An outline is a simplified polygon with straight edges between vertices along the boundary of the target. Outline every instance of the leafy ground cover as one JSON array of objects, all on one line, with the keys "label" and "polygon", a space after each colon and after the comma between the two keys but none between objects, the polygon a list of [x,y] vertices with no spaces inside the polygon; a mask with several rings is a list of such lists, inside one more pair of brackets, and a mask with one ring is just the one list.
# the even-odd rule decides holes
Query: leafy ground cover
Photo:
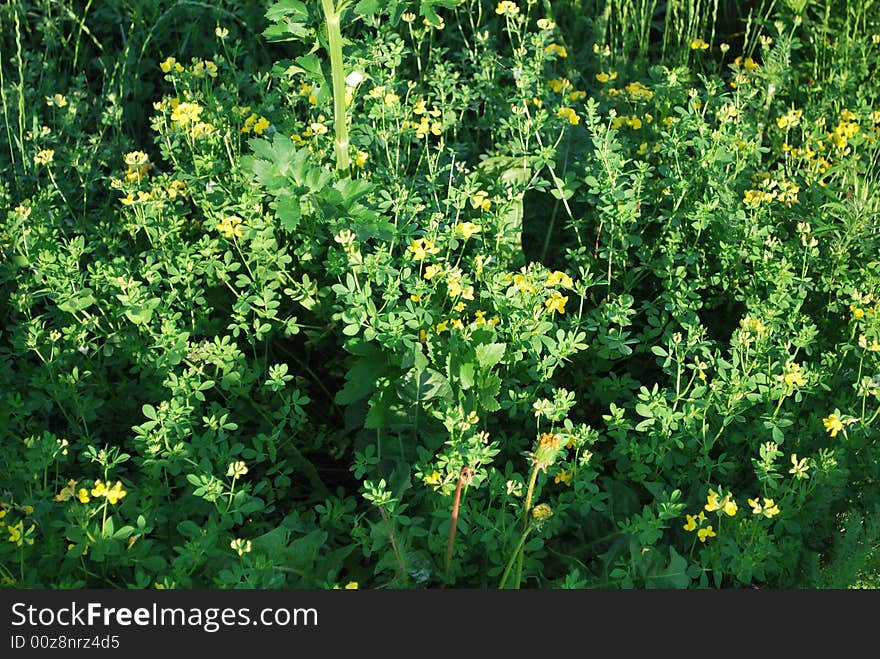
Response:
[{"label": "leafy ground cover", "polygon": [[14,0],[0,7],[0,315],[0,580],[13,588],[875,588],[878,581],[880,389],[880,4],[851,0],[672,0],[256,2]]}]

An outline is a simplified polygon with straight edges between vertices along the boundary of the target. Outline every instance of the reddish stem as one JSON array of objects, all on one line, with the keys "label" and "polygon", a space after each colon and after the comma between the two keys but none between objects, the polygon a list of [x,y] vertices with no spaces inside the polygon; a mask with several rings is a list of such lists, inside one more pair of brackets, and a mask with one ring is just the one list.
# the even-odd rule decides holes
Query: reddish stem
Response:
[{"label": "reddish stem", "polygon": [[455,536],[456,532],[462,486],[470,483],[473,477],[473,471],[469,466],[465,466],[461,469],[453,502],[453,506],[451,516],[451,522],[445,562],[445,573],[448,576],[450,570]]}]

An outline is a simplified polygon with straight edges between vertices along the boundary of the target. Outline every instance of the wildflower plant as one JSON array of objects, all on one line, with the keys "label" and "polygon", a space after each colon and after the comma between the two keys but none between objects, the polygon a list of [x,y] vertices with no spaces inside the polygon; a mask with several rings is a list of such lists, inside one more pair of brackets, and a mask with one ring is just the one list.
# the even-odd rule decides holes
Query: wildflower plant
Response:
[{"label": "wildflower plant", "polygon": [[[734,29],[717,20],[719,3],[605,3],[589,18],[572,2],[422,0],[409,2],[288,1],[207,11],[162,1],[148,17],[115,0],[79,19],[38,0],[17,0],[0,8],[0,110],[0,284],[5,320],[0,338],[0,431],[0,580],[19,587],[217,588],[840,587],[877,562],[877,442],[880,408],[880,270],[877,263],[878,157],[877,21],[860,3],[841,0],[826,14],[795,2],[772,6],[766,19],[736,13]],[[132,28],[120,53],[111,53],[122,15]]]}]

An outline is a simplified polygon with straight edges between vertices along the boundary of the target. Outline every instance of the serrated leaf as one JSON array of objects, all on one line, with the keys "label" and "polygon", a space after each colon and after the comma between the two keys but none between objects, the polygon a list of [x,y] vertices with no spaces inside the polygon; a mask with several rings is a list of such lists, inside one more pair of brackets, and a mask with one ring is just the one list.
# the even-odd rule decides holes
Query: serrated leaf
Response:
[{"label": "serrated leaf", "polygon": [[451,395],[451,388],[446,377],[437,371],[431,368],[420,371],[411,368],[398,382],[398,394],[403,401],[410,403],[422,402],[439,397],[447,397]]},{"label": "serrated leaf", "polygon": [[478,364],[484,369],[488,369],[499,363],[503,357],[507,346],[505,343],[490,343],[488,344],[480,344],[476,346],[475,350]]},{"label": "serrated leaf", "polygon": [[284,193],[278,196],[276,200],[272,205],[281,224],[282,228],[292,233],[299,224],[302,214],[299,198],[293,195]]}]

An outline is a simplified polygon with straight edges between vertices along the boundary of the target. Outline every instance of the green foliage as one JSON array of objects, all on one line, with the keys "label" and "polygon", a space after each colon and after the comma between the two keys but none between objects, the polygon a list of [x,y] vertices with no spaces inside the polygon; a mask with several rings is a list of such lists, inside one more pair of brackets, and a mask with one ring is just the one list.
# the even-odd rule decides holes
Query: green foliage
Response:
[{"label": "green foliage", "polygon": [[880,62],[880,25],[864,3],[586,2],[316,2],[217,3],[112,1],[98,6],[19,0],[0,7],[2,129],[0,133],[0,437],[0,580],[10,587],[219,588],[807,588],[876,587],[880,500],[877,445],[880,410],[880,177],[880,108],[874,71]]}]

